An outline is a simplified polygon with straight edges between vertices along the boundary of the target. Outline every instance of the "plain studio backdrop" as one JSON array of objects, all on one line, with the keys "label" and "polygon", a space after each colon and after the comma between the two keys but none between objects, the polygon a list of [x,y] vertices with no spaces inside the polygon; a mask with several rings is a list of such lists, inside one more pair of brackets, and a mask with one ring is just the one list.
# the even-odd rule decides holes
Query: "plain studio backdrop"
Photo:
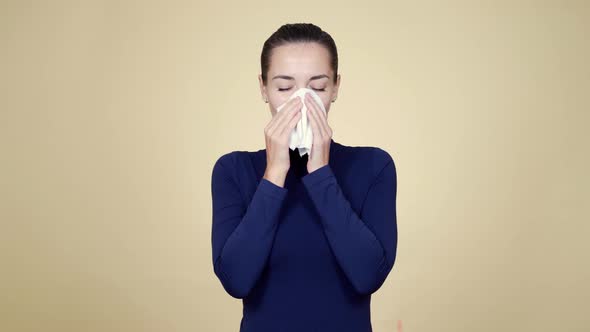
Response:
[{"label": "plain studio backdrop", "polygon": [[213,273],[211,251],[211,170],[216,159],[227,151],[264,149],[263,129],[272,116],[258,89],[262,42],[283,23],[315,23],[333,36],[339,49],[341,89],[328,117],[336,140],[344,145],[382,147],[394,157],[398,173],[398,254],[392,273],[371,300],[374,332],[394,332],[401,320],[404,331],[589,331],[589,204],[590,14],[588,1],[360,1],[346,6],[340,1],[259,2],[169,1],[2,1],[0,5],[0,147],[0,330],[8,332],[35,331],[176,331],[238,331],[242,302],[229,296]]}]

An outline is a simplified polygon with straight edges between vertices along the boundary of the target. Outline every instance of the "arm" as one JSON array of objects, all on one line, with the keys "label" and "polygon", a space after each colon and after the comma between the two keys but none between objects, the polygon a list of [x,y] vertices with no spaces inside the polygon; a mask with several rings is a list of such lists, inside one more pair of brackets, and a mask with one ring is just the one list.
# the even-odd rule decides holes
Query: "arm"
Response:
[{"label": "arm", "polygon": [[370,187],[362,205],[360,216],[353,210],[349,202],[343,194],[329,164],[322,167],[304,176],[302,180],[316,208],[320,215],[324,230],[337,261],[356,291],[361,294],[371,294],[381,287],[394,264],[396,255],[397,241],[396,198],[397,185],[395,165],[390,155],[386,152],[386,157],[382,167]]},{"label": "arm", "polygon": [[247,206],[243,201],[238,188],[229,171],[231,167],[231,160],[228,154],[218,159],[213,168],[211,186],[213,211],[212,238],[212,247],[214,271],[226,291],[235,298],[244,298],[250,292],[260,275],[267,261],[277,228],[279,213],[284,201],[288,190],[262,178],[250,202]]}]

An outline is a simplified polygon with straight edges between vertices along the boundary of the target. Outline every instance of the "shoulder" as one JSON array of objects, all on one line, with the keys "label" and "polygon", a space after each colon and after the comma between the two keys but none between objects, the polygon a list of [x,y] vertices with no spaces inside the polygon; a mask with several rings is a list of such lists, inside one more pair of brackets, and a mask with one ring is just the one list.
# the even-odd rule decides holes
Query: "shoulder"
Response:
[{"label": "shoulder", "polygon": [[354,163],[358,163],[364,169],[373,177],[378,176],[384,169],[388,168],[395,172],[395,164],[393,156],[386,150],[380,147],[374,146],[343,146],[341,153],[347,161],[354,161]]},{"label": "shoulder", "polygon": [[217,158],[213,164],[212,173],[214,177],[221,174],[228,177],[235,179],[240,168],[245,166],[248,161],[253,158],[264,150],[253,151],[237,150],[232,151],[228,152],[222,154]]},{"label": "shoulder", "polygon": [[393,167],[394,170],[395,168],[395,163],[393,158],[391,154],[387,151],[379,147],[371,147],[373,155],[374,163],[379,171],[380,171],[387,167]]}]

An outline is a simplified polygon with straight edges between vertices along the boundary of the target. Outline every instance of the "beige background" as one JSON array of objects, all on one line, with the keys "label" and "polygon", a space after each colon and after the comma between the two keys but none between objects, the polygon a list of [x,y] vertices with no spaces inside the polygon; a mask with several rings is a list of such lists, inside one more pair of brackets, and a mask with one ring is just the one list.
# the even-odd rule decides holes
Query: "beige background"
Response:
[{"label": "beige background", "polygon": [[393,155],[398,171],[398,258],[384,286],[373,296],[372,319],[375,332],[395,331],[400,319],[405,331],[589,331],[589,201],[590,48],[590,14],[588,1],[362,2],[346,7],[339,1],[233,3],[217,1],[2,1],[0,7],[0,126],[1,150],[0,219],[0,331],[238,331],[242,303],[226,294],[213,273],[210,242],[211,210],[210,176],[214,161],[227,151],[264,149],[263,129],[271,115],[258,89],[259,58],[263,41],[283,23],[312,22],[331,33],[340,49],[341,91],[328,117],[336,140],[344,144],[379,146]]}]

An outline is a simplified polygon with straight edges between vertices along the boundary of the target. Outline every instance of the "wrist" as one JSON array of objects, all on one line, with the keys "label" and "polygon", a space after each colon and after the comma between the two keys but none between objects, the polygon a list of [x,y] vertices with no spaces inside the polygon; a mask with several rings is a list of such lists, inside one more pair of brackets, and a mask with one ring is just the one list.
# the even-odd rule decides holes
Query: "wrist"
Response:
[{"label": "wrist", "polygon": [[263,176],[263,178],[273,183],[278,186],[283,187],[284,187],[284,184],[286,176],[285,172],[277,170],[267,168]]}]

